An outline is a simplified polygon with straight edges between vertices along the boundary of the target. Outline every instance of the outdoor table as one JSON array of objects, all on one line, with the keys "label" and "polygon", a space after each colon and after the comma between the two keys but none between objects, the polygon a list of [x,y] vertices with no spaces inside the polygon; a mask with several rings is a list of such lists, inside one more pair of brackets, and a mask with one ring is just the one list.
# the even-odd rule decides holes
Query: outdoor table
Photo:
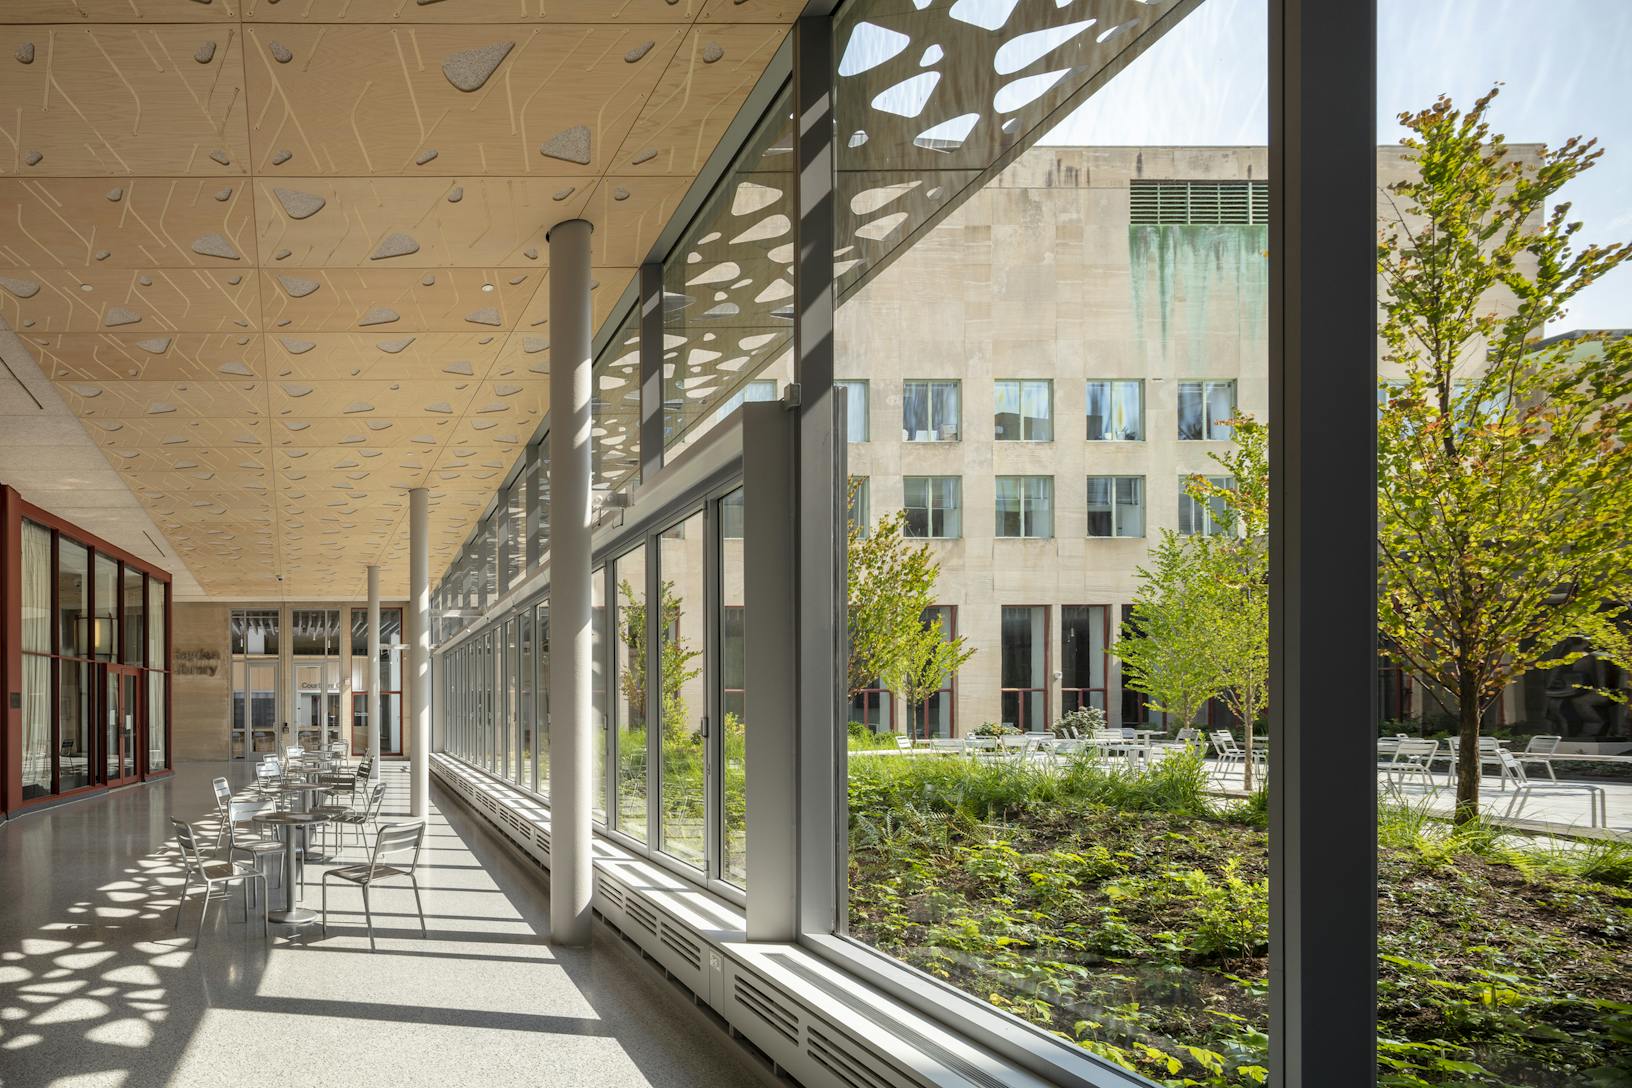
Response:
[{"label": "outdoor table", "polygon": [[[286,783],[279,789],[294,799],[295,811],[300,814],[307,814],[311,812],[316,794],[328,791],[334,787],[325,782],[306,782]],[[330,860],[327,855],[320,856],[314,853],[306,853],[303,855],[307,860],[318,861]]]},{"label": "outdoor table", "polygon": [[298,834],[306,828],[328,821],[327,815],[306,812],[273,812],[255,816],[255,822],[275,826],[278,830],[279,836],[284,845],[282,884],[283,908],[268,912],[268,920],[275,923],[293,925],[309,924],[319,919],[317,912],[299,906],[300,887],[297,882],[296,863],[296,842]]}]

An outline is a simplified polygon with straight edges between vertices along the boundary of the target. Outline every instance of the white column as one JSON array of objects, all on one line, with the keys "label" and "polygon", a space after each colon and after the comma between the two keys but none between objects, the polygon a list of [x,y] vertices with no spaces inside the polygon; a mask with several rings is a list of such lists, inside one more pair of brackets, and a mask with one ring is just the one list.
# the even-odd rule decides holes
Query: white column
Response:
[{"label": "white column", "polygon": [[591,223],[574,219],[556,225],[549,234],[550,364],[550,400],[551,656],[550,665],[551,823],[550,911],[552,943],[587,945],[591,940],[592,848],[591,657],[591,356],[590,249]]},{"label": "white column", "polygon": [[367,570],[367,650],[368,654],[366,680],[367,686],[366,704],[367,724],[369,732],[367,752],[372,767],[371,781],[379,780],[381,751],[380,736],[381,711],[380,684],[380,624],[379,569],[377,565],[368,565]]},{"label": "white column", "polygon": [[429,527],[428,489],[416,488],[410,491],[410,539],[409,544],[410,590],[409,625],[405,637],[409,639],[405,665],[409,679],[413,726],[410,739],[411,802],[410,815],[415,818],[427,817],[429,809],[429,757],[431,752],[430,601],[428,544]]}]

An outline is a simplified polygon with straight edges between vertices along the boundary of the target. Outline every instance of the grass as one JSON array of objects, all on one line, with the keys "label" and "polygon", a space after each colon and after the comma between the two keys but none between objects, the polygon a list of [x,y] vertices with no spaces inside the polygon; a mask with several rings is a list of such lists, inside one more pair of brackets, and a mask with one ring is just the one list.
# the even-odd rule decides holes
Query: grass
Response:
[{"label": "grass", "polygon": [[[1263,1082],[1267,1050],[1268,845],[1263,794],[1224,807],[1209,797],[1200,760],[1177,759],[1140,774],[1084,757],[1055,773],[1035,766],[958,759],[851,759],[851,934],[1129,1069],[1168,1084],[1243,1085]],[[1632,964],[1624,950],[1632,929],[1631,850],[1624,844],[1540,845],[1484,827],[1453,829],[1417,807],[1384,806],[1379,809],[1379,1078],[1391,1086],[1625,1084],[1632,1059]]]}]

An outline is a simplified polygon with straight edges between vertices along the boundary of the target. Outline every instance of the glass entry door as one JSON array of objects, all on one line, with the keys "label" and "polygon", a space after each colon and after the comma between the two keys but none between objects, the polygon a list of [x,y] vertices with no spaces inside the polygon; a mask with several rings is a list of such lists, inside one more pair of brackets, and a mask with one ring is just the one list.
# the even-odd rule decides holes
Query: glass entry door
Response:
[{"label": "glass entry door", "polygon": [[102,684],[105,756],[105,782],[110,785],[122,785],[136,780],[139,773],[137,760],[144,734],[142,723],[143,703],[140,690],[140,669],[104,664]]}]

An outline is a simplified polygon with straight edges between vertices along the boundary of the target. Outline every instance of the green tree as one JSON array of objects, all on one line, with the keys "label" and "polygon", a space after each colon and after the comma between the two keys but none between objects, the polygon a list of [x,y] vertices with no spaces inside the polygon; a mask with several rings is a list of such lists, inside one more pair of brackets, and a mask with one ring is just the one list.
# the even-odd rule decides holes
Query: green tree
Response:
[{"label": "green tree", "polygon": [[939,566],[927,544],[912,545],[904,535],[904,511],[880,518],[870,528],[853,517],[848,528],[848,641],[847,688],[851,695],[878,682],[893,692],[905,695],[909,702],[922,701],[974,654],[962,636],[948,637],[939,620],[926,625],[924,615],[934,605]]},{"label": "green tree", "polygon": [[1124,683],[1145,696],[1147,706],[1171,715],[1183,726],[1189,726],[1204,703],[1219,692],[1221,684],[1208,644],[1211,639],[1212,587],[1196,541],[1165,529],[1158,544],[1151,550],[1148,565],[1137,568],[1139,582],[1129,619],[1111,650],[1122,662]]},{"label": "green tree", "polygon": [[[682,692],[683,685],[700,675],[702,670],[692,663],[703,654],[701,650],[693,650],[679,632],[682,605],[671,581],[661,583],[660,678],[664,737],[668,739],[683,737],[691,730]],[[620,675],[622,693],[631,711],[631,718],[637,723],[643,722],[645,717],[647,673],[645,652],[647,623],[647,608],[643,593],[639,595],[626,579],[619,582],[619,591],[625,602],[620,611],[619,636],[626,648],[628,660]]]},{"label": "green tree", "polygon": [[1379,420],[1379,635],[1391,652],[1440,693],[1459,722],[1457,823],[1479,818],[1479,735],[1482,716],[1507,686],[1532,670],[1568,663],[1583,655],[1583,644],[1624,668],[1632,663],[1623,623],[1632,585],[1626,540],[1632,517],[1632,341],[1605,342],[1587,351],[1579,341],[1537,342],[1548,322],[1560,319],[1574,296],[1632,255],[1629,244],[1575,246],[1581,223],[1570,221],[1568,202],[1548,208],[1562,188],[1601,157],[1594,140],[1575,137],[1521,161],[1487,120],[1494,89],[1462,113],[1444,96],[1422,112],[1401,114],[1412,175],[1390,186],[1378,249],[1384,357],[1402,377],[1384,384]]},{"label": "green tree", "polygon": [[1195,539],[1199,565],[1205,573],[1205,592],[1202,607],[1211,636],[1202,647],[1219,685],[1219,695],[1243,725],[1243,745],[1246,752],[1243,786],[1250,791],[1255,787],[1253,759],[1256,723],[1267,707],[1269,672],[1269,514],[1268,427],[1244,412],[1229,421],[1234,445],[1228,453],[1209,456],[1228,477],[1222,485],[1197,474],[1186,481],[1186,491],[1195,501],[1221,508],[1229,531]]}]

